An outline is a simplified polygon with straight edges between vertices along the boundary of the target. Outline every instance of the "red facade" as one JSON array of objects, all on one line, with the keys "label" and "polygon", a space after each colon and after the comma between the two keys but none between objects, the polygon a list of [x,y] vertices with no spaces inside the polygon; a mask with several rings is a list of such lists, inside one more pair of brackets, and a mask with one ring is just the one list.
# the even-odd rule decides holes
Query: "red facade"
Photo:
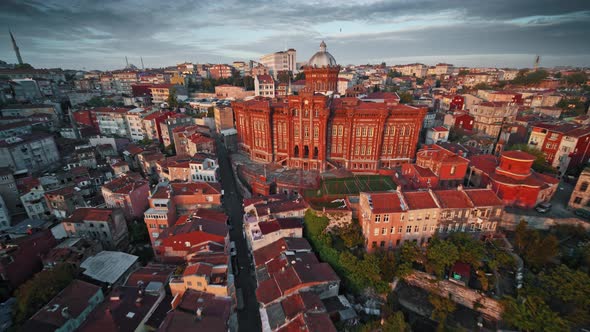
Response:
[{"label": "red facade", "polygon": [[407,182],[407,186],[414,189],[423,188],[448,188],[455,187],[462,184],[468,168],[469,161],[453,152],[443,148],[438,145],[426,145],[416,153],[416,164],[406,164],[402,165],[402,176]]},{"label": "red facade", "polygon": [[72,113],[75,122],[80,125],[84,125],[90,127],[98,129],[98,124],[95,111],[93,110],[81,110]]},{"label": "red facade", "polygon": [[455,128],[461,128],[461,129],[470,131],[473,130],[474,121],[474,117],[468,114],[463,114],[455,117]]}]

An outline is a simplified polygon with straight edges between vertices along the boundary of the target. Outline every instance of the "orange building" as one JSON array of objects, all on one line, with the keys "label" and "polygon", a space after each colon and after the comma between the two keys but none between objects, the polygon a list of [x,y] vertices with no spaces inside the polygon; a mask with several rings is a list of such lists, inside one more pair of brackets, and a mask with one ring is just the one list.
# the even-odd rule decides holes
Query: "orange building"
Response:
[{"label": "orange building", "polygon": [[381,93],[371,94],[361,99],[352,97],[334,98],[332,93],[337,91],[338,75],[340,68],[331,54],[326,51],[325,43],[321,43],[320,50],[310,60],[304,68],[306,76],[306,86],[297,94],[278,99],[260,98],[232,103],[235,113],[239,147],[248,154],[252,160],[265,163],[274,162],[293,168],[323,171],[330,167],[344,167],[355,172],[376,172],[379,168],[396,166],[410,161],[414,155],[426,109],[399,104],[399,96],[394,93]]}]

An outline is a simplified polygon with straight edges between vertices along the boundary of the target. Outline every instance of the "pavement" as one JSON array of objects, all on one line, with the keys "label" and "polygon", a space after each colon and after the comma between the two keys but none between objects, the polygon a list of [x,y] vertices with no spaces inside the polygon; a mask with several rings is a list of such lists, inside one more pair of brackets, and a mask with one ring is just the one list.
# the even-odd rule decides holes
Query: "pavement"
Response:
[{"label": "pavement", "polygon": [[237,187],[229,159],[228,151],[218,138],[217,140],[217,153],[220,170],[221,184],[224,191],[223,205],[226,212],[230,218],[230,223],[232,227],[230,231],[230,240],[235,242],[237,255],[236,254],[237,262],[233,269],[236,274],[235,283],[236,290],[241,289],[243,296],[244,309],[238,311],[238,331],[261,331],[261,323],[259,309],[259,305],[256,298],[256,288],[257,284],[252,272],[252,261],[249,255],[249,250],[247,246],[246,240],[243,236],[243,219],[242,198]]}]

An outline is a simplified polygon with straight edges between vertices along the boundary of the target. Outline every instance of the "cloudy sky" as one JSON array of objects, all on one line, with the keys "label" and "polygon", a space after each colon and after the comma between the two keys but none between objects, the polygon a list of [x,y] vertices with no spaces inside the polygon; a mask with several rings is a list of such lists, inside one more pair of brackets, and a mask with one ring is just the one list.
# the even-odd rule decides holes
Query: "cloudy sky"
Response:
[{"label": "cloudy sky", "polygon": [[360,1],[312,0],[171,0],[0,0],[0,21],[3,25],[0,35],[0,60],[16,62],[8,34],[9,25],[17,39],[23,59],[36,67],[57,67],[83,69],[111,69],[124,67],[126,55],[131,62],[139,66],[141,55],[147,67],[172,65],[183,61],[220,63],[238,60],[258,59],[261,54],[295,47],[299,61],[306,61],[317,49],[322,39],[326,41],[329,50],[340,64],[380,63],[384,61],[390,64],[417,62],[432,64],[443,61],[466,66],[530,67],[536,54],[541,55],[541,64],[545,66],[565,65],[590,66],[590,0],[364,0]]}]

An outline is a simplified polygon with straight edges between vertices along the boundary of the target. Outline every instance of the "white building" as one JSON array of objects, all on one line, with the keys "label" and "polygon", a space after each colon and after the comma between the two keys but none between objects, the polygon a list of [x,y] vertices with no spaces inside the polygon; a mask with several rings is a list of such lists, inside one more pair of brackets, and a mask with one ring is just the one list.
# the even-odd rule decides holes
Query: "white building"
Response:
[{"label": "white building", "polygon": [[147,136],[144,129],[142,121],[142,115],[146,115],[146,111],[141,108],[135,108],[130,110],[125,114],[125,118],[127,122],[127,125],[129,129],[129,134],[130,134],[129,138],[134,141],[141,141]]},{"label": "white building", "polygon": [[218,169],[219,167],[217,162],[215,159],[207,158],[198,158],[198,156],[194,157],[189,164],[190,170],[190,177],[192,182],[218,182]]},{"label": "white building", "polygon": [[33,134],[17,137],[12,137],[0,141],[0,167],[10,167],[16,171],[23,170],[35,171],[46,170],[57,165],[60,159],[60,155],[53,136],[49,134]]},{"label": "white building", "polygon": [[122,137],[130,137],[130,131],[126,119],[126,115],[129,110],[125,108],[111,108],[105,107],[103,108],[99,108],[95,110],[98,125],[100,133],[104,135],[116,135]]},{"label": "white building", "polygon": [[433,144],[443,142],[447,142],[448,140],[450,131],[447,128],[440,126],[436,127],[430,128],[427,131],[426,135],[425,144]]},{"label": "white building", "polygon": [[269,73],[276,78],[279,71],[289,71],[292,73],[296,73],[297,69],[296,60],[296,49],[290,49],[286,51],[282,51],[264,55],[260,59],[260,63],[262,63],[265,67],[269,69]]},{"label": "white building", "polygon": [[6,205],[1,195],[0,198],[0,230],[8,228],[11,226],[11,219],[10,214]]},{"label": "white building", "polygon": [[268,75],[256,75],[255,78],[255,96],[259,96],[275,98],[275,82],[272,76]]},{"label": "white building", "polygon": [[28,192],[24,193],[20,198],[20,199],[27,214],[30,219],[47,219],[50,215],[50,211],[47,205],[46,201],[44,197],[45,191],[43,187],[39,181],[35,181],[37,182],[32,184],[27,188]]}]

